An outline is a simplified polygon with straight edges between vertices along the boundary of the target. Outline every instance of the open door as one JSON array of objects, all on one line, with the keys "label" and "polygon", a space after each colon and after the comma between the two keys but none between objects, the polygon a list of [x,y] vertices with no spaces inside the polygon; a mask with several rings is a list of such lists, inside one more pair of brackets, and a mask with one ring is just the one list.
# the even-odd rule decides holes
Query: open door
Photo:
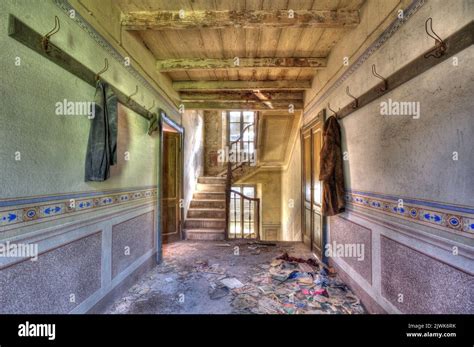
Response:
[{"label": "open door", "polygon": [[307,129],[302,132],[302,156],[303,160],[302,163],[303,167],[302,169],[303,175],[302,179],[303,185],[302,197],[303,205],[303,224],[302,222],[303,230],[303,242],[311,248],[311,236],[312,214],[312,202],[311,185],[312,169],[311,150],[312,146],[311,129]]},{"label": "open door", "polygon": [[182,182],[181,133],[168,126],[163,125],[163,154],[162,163],[161,202],[161,210],[162,242],[167,243],[181,240],[182,231],[181,228],[182,212],[180,204],[182,187]]},{"label": "open door", "polygon": [[319,179],[320,163],[320,154],[323,138],[322,133],[324,121],[324,113],[323,111],[318,114],[315,120],[303,128],[301,133],[302,141],[302,205],[303,214],[302,216],[303,236],[303,242],[310,247],[313,252],[318,256],[320,260],[323,260],[324,237],[323,233],[324,227],[324,219],[321,213],[322,201],[322,183]]}]

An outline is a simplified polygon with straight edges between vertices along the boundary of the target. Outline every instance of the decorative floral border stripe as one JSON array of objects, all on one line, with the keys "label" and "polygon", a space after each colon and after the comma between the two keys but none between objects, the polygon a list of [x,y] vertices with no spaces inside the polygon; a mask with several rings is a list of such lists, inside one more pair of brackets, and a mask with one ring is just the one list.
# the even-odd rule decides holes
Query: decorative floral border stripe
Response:
[{"label": "decorative floral border stripe", "polygon": [[[156,200],[157,196],[157,188],[143,188],[132,190],[118,190],[106,192],[96,192],[61,195],[37,197],[14,200],[8,200],[0,201],[0,203],[18,203],[0,212],[0,232],[17,228],[39,221],[45,221],[60,218],[80,212],[106,207],[122,205],[136,201]],[[26,202],[35,202],[33,203],[24,203]]]},{"label": "decorative floral border stripe", "polygon": [[439,202],[426,200],[422,200],[411,198],[396,196],[385,194],[352,190],[347,190],[346,193],[366,196],[374,198],[383,199],[389,200],[397,202],[401,199],[406,203],[415,205],[419,205],[437,209],[446,210],[468,214],[474,214],[474,207],[463,206],[443,203]]},{"label": "decorative floral border stripe", "polygon": [[[452,232],[466,236],[474,236],[474,213],[472,208],[443,204],[438,202],[426,201],[384,195],[375,193],[346,191],[346,201],[350,204],[374,210],[417,223],[426,225],[447,231]],[[461,213],[452,211],[463,211]]]},{"label": "decorative floral border stripe", "polygon": [[[128,188],[123,189],[119,189],[99,191],[94,191],[75,193],[58,194],[54,195],[42,196],[37,196],[21,198],[17,198],[0,200],[0,213],[4,206],[5,207],[30,204],[46,202],[47,201],[57,201],[69,199],[77,199],[85,197],[99,196],[104,195],[115,194],[121,192],[127,192],[131,190]],[[136,187],[133,189],[134,191],[141,190],[153,189],[155,186],[144,186],[142,187]]]}]

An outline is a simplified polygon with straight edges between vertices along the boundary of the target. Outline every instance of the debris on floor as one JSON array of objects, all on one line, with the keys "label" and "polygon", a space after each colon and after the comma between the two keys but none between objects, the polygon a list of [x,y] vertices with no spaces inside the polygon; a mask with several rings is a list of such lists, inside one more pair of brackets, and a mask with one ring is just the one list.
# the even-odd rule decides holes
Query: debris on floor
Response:
[{"label": "debris on floor", "polygon": [[229,288],[225,286],[221,286],[223,287],[219,287],[211,288],[211,289],[209,293],[209,297],[213,300],[217,300],[222,298],[228,295],[230,292]]},{"label": "debris on floor", "polygon": [[230,289],[240,288],[244,286],[238,279],[234,278],[226,278],[220,281],[225,286]]},{"label": "debris on floor", "polygon": [[[330,278],[326,270],[320,266],[313,258],[304,259],[292,257],[286,253],[273,259],[267,272],[255,274],[252,280],[253,284],[245,285],[246,291],[233,292],[234,298],[232,305],[235,309],[234,313],[273,314],[360,314],[365,312],[359,300],[344,283],[335,278]],[[254,292],[255,286],[259,290]],[[258,295],[252,294],[257,291]]]},{"label": "debris on floor", "polygon": [[[229,313],[244,314],[353,314],[365,312],[359,300],[344,283],[339,281],[336,274],[330,274],[318,264],[308,249],[301,243],[277,242],[250,242],[242,240],[235,240],[224,244],[220,242],[197,242],[183,241],[164,246],[164,261],[145,274],[133,287],[107,309],[106,313],[143,313],[154,314],[163,313],[224,314]],[[239,252],[235,252],[235,248],[239,248]]]}]

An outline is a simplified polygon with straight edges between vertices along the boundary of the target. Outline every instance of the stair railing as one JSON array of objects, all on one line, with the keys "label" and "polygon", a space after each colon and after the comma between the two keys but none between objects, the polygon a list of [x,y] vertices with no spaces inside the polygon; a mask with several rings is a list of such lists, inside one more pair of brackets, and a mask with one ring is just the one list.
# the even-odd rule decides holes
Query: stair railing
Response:
[{"label": "stair railing", "polygon": [[[253,202],[255,221],[254,226],[255,230],[256,240],[260,240],[260,231],[259,233],[260,225],[260,199],[249,197],[239,192],[232,189],[232,184],[233,172],[239,168],[243,168],[244,163],[251,163],[250,155],[247,160],[243,162],[233,164],[231,160],[227,160],[226,183],[225,208],[226,224],[225,228],[226,234],[226,239],[229,239],[230,211],[231,194],[237,194],[242,198],[245,206],[245,201],[248,201],[250,211]],[[256,124],[252,123],[245,127],[240,134],[238,139],[229,143],[229,154],[233,153],[234,150],[238,151],[243,148],[243,143],[246,142],[250,143],[249,140],[244,141],[244,134],[249,131],[250,128],[254,127],[254,134],[256,134],[255,130]],[[249,213],[249,226],[251,222],[251,213]],[[244,232],[242,229],[242,238],[246,238]],[[256,150],[254,145],[254,151]]]},{"label": "stair railing", "polygon": [[[248,213],[248,222],[249,228],[253,221],[254,229],[254,233],[249,232],[247,237],[245,232],[245,228],[241,229],[241,239],[248,238],[254,238],[260,240],[259,226],[260,222],[260,198],[252,198],[247,196],[240,192],[231,189],[229,194],[234,194],[234,207],[236,202],[235,195],[239,195],[243,202],[243,207],[245,207],[245,202],[248,201],[249,211],[253,210],[254,219],[252,222],[252,213]],[[245,225],[245,220],[242,220],[244,227]],[[251,237],[252,234],[255,234],[255,237]],[[234,212],[236,213],[236,209]],[[242,217],[243,219],[243,212]]]}]

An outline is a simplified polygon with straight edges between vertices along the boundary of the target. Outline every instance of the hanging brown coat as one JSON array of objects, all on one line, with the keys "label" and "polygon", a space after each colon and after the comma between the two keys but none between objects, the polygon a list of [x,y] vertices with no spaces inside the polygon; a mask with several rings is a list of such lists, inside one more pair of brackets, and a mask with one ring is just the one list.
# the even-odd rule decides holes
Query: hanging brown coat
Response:
[{"label": "hanging brown coat", "polygon": [[332,116],[325,121],[323,135],[323,146],[320,155],[320,172],[319,179],[323,181],[323,189],[322,214],[326,216],[332,216],[344,211],[345,206],[344,191],[344,185],[343,166],[341,144],[341,136],[340,127],[336,118]]}]

